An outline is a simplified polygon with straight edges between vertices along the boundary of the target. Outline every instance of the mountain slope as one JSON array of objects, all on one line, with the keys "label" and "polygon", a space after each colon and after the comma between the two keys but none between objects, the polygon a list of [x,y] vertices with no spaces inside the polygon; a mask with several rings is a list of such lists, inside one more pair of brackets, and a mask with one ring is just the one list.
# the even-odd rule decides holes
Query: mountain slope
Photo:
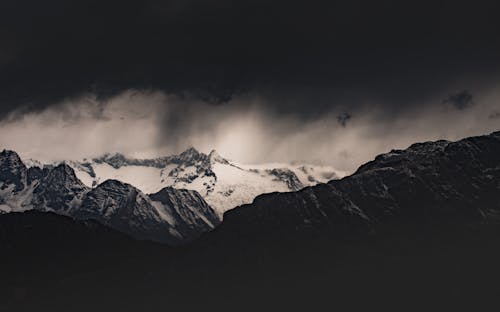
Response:
[{"label": "mountain slope", "polygon": [[[42,211],[51,211],[65,215],[73,215],[80,208],[82,199],[90,189],[83,184],[76,176],[72,168],[65,164],[61,164],[44,172],[39,172],[39,180],[35,179],[32,203],[34,209]],[[29,170],[34,170],[33,167]]]},{"label": "mountain slope", "polygon": [[184,190],[164,189],[157,193],[149,196],[130,185],[116,180],[107,180],[88,192],[79,208],[71,214],[78,219],[94,219],[117,230],[131,235],[136,238],[173,244],[177,244],[189,241],[195,238],[203,232],[213,229],[220,222],[216,214],[203,200],[196,192]]},{"label": "mountain slope", "polygon": [[456,142],[440,141],[414,144],[405,150],[394,150],[389,153],[377,156],[374,160],[360,167],[355,174],[339,180],[333,180],[325,184],[305,188],[297,192],[265,194],[257,197],[252,204],[241,206],[225,213],[224,222],[213,234],[213,240],[235,239],[238,237],[252,240],[254,236],[265,237],[269,235],[287,236],[291,233],[295,233],[325,230],[346,233],[364,232],[368,233],[393,224],[422,227],[432,223],[474,224],[499,221],[500,211],[500,131],[490,135],[468,138]]},{"label": "mountain slope", "polygon": [[120,154],[109,154],[96,158],[79,162],[72,161],[68,163],[75,171],[80,180],[90,187],[94,186],[107,179],[116,179],[132,185],[146,193],[154,193],[165,187],[194,190],[200,193],[207,202],[222,215],[226,211],[239,205],[252,202],[255,197],[261,194],[277,191],[283,192],[299,190],[305,186],[329,181],[342,175],[329,167],[305,165],[274,164],[264,165],[244,165],[232,162],[220,156],[215,150],[207,154],[202,153],[193,148],[190,148],[180,154],[152,159],[140,159],[130,158]]},{"label": "mountain slope", "polygon": [[34,210],[52,212],[82,220],[89,219],[97,220],[103,224],[139,239],[144,239],[173,244],[185,243],[212,229],[219,223],[219,219],[215,211],[194,191],[170,189],[164,189],[152,195],[153,199],[132,186],[115,180],[108,180],[92,189],[84,185],[77,177],[71,167],[64,163],[55,166],[35,167],[27,168],[16,153],[11,151],[3,151],[0,155],[0,211],[5,213],[17,211]]},{"label": "mountain slope", "polygon": [[[183,233],[185,240],[190,240],[197,237],[200,233],[209,231],[216,227],[221,222],[213,209],[207,204],[198,192],[189,190],[166,187],[157,192],[148,196],[156,207],[163,207],[165,213],[175,220],[176,226],[179,232]],[[164,209],[168,206],[168,210]]]}]

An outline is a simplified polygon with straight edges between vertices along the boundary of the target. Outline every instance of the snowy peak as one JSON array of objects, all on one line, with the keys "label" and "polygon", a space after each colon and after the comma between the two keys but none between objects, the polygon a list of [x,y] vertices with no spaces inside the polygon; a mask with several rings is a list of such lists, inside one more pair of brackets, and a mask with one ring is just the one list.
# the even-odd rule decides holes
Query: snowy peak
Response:
[{"label": "snowy peak", "polygon": [[47,182],[58,184],[63,184],[69,186],[79,185],[83,186],[83,183],[77,178],[73,169],[69,165],[65,163],[61,163],[50,170],[46,178]]},{"label": "snowy peak", "polygon": [[177,156],[173,156],[173,157],[177,162],[181,162],[190,165],[194,164],[200,161],[204,161],[208,158],[205,154],[198,152],[195,148],[191,147],[186,150]]},{"label": "snowy peak", "polygon": [[220,216],[226,211],[239,205],[252,202],[255,197],[263,193],[295,191],[307,186],[326,182],[338,176],[333,169],[310,165],[296,166],[288,164],[272,164],[251,166],[237,163],[224,158],[216,150],[212,150],[208,155],[191,147],[179,154],[150,159],[135,159],[117,153],[104,155],[91,161],[74,162],[68,163],[74,168],[79,179],[83,181],[88,187],[93,187],[108,179],[116,179],[130,184],[146,193],[155,193],[165,187],[194,190],[200,193],[210,206],[217,210]]},{"label": "snowy peak", "polygon": [[106,154],[101,157],[92,159],[97,163],[106,163],[116,169],[119,169],[120,167],[128,165],[129,163],[128,159],[122,154],[118,153],[113,153],[115,154]]},{"label": "snowy peak", "polygon": [[33,208],[42,211],[51,211],[66,215],[71,215],[73,210],[79,206],[82,198],[89,190],[76,176],[72,168],[64,163],[52,168],[44,170],[36,167],[30,168],[30,172],[36,170],[38,178],[34,178],[35,184],[33,191],[32,200]]},{"label": "snowy peak", "polygon": [[109,153],[100,157],[94,158],[90,161],[83,161],[78,164],[88,166],[93,163],[102,164],[106,164],[110,166],[115,169],[119,169],[126,166],[143,166],[148,167],[161,168],[165,166],[171,160],[167,157],[164,157],[148,159],[141,159],[131,158],[124,155],[120,153],[116,153],[110,154]]},{"label": "snowy peak", "polygon": [[229,161],[221,156],[220,155],[214,148],[209,154],[208,157],[210,161],[211,164],[218,163],[229,165],[230,163]]},{"label": "snowy peak", "polygon": [[289,190],[296,191],[301,189],[305,186],[304,185],[298,178],[294,172],[289,169],[285,168],[280,168],[276,169],[268,170],[269,173],[275,177],[277,181],[282,181],[286,183],[286,185],[291,189]]},{"label": "snowy peak", "polygon": [[94,196],[95,195],[102,196],[102,200],[98,202],[104,202],[106,198],[113,199],[119,199],[122,197],[128,200],[130,196],[135,196],[134,192],[135,193],[139,193],[139,190],[127,183],[122,182],[118,180],[113,179],[109,179],[100,184],[92,190]]},{"label": "snowy peak", "polygon": [[[16,153],[11,151],[2,151],[0,155],[0,213],[7,213],[15,211],[23,211],[32,209],[45,212],[53,212],[78,219],[93,219],[112,228],[137,238],[172,244],[185,243],[212,229],[219,223],[218,215],[203,199],[196,191],[179,190],[175,189],[164,190],[158,195],[161,200],[157,202],[133,186],[115,179],[109,179],[92,189],[84,184],[78,177],[73,168],[80,174],[84,171],[86,175],[96,174],[93,170],[97,162],[87,163],[65,162],[56,165],[26,167]],[[104,157],[101,164],[117,170],[115,167],[126,168],[124,156],[115,155]]]},{"label": "snowy peak", "polygon": [[13,151],[7,150],[3,150],[0,154],[0,180],[2,189],[4,189],[10,185],[14,185],[14,191],[18,192],[24,189],[26,183],[26,179],[27,169],[17,153]]},{"label": "snowy peak", "polygon": [[296,174],[303,175],[302,179],[305,181],[306,180],[311,184],[316,183],[320,183],[331,180],[338,179],[343,175],[338,173],[332,168],[320,168],[310,165],[302,165],[297,167]]},{"label": "snowy peak", "polygon": [[93,158],[91,162],[85,161],[80,162],[80,164],[89,164],[93,163],[102,164],[107,164],[116,169],[127,166],[138,166],[159,168],[163,168],[171,164],[190,166],[204,164],[206,165],[209,161],[209,156],[200,152],[194,148],[191,147],[177,155],[173,155],[164,157],[140,159],[128,157],[120,153],[109,153],[99,157]]}]

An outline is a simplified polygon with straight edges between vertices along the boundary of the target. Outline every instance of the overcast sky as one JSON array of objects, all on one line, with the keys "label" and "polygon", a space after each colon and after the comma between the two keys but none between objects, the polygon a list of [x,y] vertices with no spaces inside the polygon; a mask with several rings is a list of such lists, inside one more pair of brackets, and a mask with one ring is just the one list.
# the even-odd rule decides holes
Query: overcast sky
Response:
[{"label": "overcast sky", "polygon": [[190,145],[207,152],[216,147],[222,155],[242,162],[303,161],[330,164],[348,172],[381,152],[408,146],[415,141],[443,138],[453,139],[500,130],[500,20],[497,16],[500,6],[497,1],[277,1],[62,1],[5,0],[0,3],[0,146],[16,149],[25,155],[46,159],[79,158],[105,152],[118,151],[139,156],[178,152]]}]

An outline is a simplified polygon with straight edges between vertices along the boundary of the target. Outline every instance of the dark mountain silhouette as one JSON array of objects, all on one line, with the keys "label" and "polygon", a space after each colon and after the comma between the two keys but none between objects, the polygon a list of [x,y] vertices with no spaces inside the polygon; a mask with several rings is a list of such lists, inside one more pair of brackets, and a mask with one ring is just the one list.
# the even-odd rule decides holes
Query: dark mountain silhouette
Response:
[{"label": "dark mountain silhouette", "polygon": [[[253,204],[240,207],[226,213],[223,224],[190,245],[175,247],[133,240],[92,221],[79,221],[45,212],[9,213],[0,216],[0,247],[2,251],[0,311],[88,311],[187,310],[244,311],[269,310],[302,311],[329,310],[460,311],[481,310],[485,307],[497,307],[500,275],[500,227],[497,216],[500,194],[500,132],[485,136],[469,138],[456,142],[439,141],[416,144],[403,151],[391,151],[360,167],[356,173],[344,179],[290,193],[276,193],[259,196]],[[158,194],[160,200],[166,201],[167,194]]]},{"label": "dark mountain silhouette", "polygon": [[225,213],[223,224],[206,238],[216,241],[228,238],[232,240],[243,239],[255,240],[257,236],[267,237],[273,236],[287,237],[298,233],[333,232],[343,235],[377,232],[385,227],[398,226],[424,227],[429,225],[450,224],[476,225],[481,223],[498,222],[500,215],[500,131],[490,135],[467,138],[456,142],[440,141],[414,144],[405,150],[395,150],[378,156],[372,161],[362,166],[352,175],[339,180],[333,180],[328,183],[305,188],[297,192],[265,194],[257,197],[252,204],[242,206]]}]

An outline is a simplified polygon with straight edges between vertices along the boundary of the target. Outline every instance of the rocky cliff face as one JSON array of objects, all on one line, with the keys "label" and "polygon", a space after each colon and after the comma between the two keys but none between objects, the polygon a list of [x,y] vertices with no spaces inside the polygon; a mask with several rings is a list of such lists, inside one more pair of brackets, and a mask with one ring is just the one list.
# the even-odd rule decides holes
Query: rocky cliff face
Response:
[{"label": "rocky cliff face", "polygon": [[38,179],[34,178],[34,185],[32,203],[34,209],[42,211],[52,211],[61,214],[70,216],[80,209],[83,197],[87,194],[90,188],[86,187],[82,182],[78,180],[72,168],[65,164],[61,164],[57,166],[39,174]]},{"label": "rocky cliff face", "polygon": [[27,172],[26,166],[23,163],[17,154],[13,151],[3,150],[0,154],[0,181],[1,185],[0,187],[2,190],[11,187],[13,192],[20,192],[25,188]]}]

